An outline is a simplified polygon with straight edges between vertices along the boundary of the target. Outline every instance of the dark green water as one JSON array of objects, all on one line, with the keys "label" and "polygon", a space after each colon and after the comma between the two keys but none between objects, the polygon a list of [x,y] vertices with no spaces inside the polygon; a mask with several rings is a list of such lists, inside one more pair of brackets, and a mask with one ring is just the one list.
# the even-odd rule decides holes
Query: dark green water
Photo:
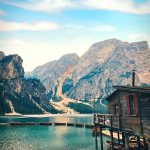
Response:
[{"label": "dark green water", "polygon": [[[95,150],[95,139],[92,135],[92,130],[90,129],[74,127],[60,126],[42,126],[38,125],[32,126],[17,126],[1,125],[0,128],[0,150]],[[0,122],[13,122],[11,121],[27,122],[31,121],[42,122],[47,121],[62,122],[62,120],[65,122],[70,122],[87,123],[91,124],[93,120],[92,116],[84,116],[80,117],[70,116],[53,116],[55,117],[47,118],[32,118],[4,117],[0,117]],[[98,139],[98,143],[100,143],[99,138]],[[106,139],[105,137],[104,142]]]}]

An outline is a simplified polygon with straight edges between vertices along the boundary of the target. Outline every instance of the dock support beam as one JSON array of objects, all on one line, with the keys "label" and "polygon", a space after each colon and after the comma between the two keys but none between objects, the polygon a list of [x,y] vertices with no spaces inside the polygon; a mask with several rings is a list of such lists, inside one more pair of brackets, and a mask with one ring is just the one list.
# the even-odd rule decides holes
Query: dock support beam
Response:
[{"label": "dock support beam", "polygon": [[118,139],[118,144],[120,144],[120,133],[118,129],[117,133]]},{"label": "dock support beam", "polygon": [[129,138],[127,134],[125,134],[125,148],[128,150],[129,148]]},{"label": "dock support beam", "polygon": [[102,127],[100,127],[100,143],[101,149],[99,150],[103,150],[103,138]]},{"label": "dock support beam", "polygon": [[143,137],[143,141],[145,149],[148,150],[148,143],[147,145],[146,140],[144,136]]},{"label": "dock support beam", "polygon": [[98,150],[98,146],[97,137],[97,126],[95,125],[94,129],[95,127],[95,150]]},{"label": "dock support beam", "polygon": [[[93,123],[94,123],[94,130],[95,130],[95,150],[98,150],[98,142],[97,142],[97,125],[96,125],[96,114],[94,112]],[[94,111],[95,111],[95,105],[94,105]],[[95,104],[95,103],[94,103]]]},{"label": "dock support beam", "polygon": [[141,137],[137,136],[137,146],[138,144],[137,150],[140,150],[140,138]]},{"label": "dock support beam", "polygon": [[123,146],[125,149],[125,135],[123,131],[122,133],[122,138]]},{"label": "dock support beam", "polygon": [[111,150],[114,150],[114,143],[113,140],[114,142],[113,135],[113,126],[112,128],[113,124],[112,120],[113,121],[112,116],[111,115],[111,125],[110,132],[111,138],[111,142],[112,146],[111,144]]}]

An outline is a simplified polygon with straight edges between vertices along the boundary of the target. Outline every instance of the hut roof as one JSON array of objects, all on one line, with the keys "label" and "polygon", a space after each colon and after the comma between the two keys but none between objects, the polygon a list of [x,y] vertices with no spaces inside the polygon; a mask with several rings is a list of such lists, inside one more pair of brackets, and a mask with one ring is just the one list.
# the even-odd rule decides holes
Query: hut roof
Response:
[{"label": "hut roof", "polygon": [[150,93],[150,87],[146,87],[136,86],[130,86],[132,87],[128,86],[112,86],[116,89],[122,91],[126,91],[140,93]]},{"label": "hut roof", "polygon": [[134,93],[146,93],[150,94],[150,87],[146,87],[134,86],[114,86],[113,86],[115,90],[116,88],[116,90],[107,96],[106,97],[105,99],[108,100],[113,96],[119,91],[136,92]]}]

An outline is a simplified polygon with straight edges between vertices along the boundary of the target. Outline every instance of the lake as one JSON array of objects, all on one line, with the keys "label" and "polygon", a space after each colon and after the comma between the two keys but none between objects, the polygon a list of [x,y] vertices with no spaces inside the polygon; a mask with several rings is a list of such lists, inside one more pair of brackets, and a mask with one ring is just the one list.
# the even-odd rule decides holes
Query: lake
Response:
[{"label": "lake", "polygon": [[[59,126],[40,126],[42,125],[26,126],[28,125],[19,126],[1,125],[0,128],[0,150],[95,150],[95,137],[92,136],[92,131],[91,129],[75,127]],[[12,122],[67,122],[78,123],[93,124],[93,116],[91,115],[80,115],[76,116],[64,115],[55,115],[57,116],[45,117],[39,117],[41,118],[33,117],[0,117],[0,121],[1,123]],[[98,145],[100,142],[98,137],[98,139]],[[105,141],[108,139],[106,138],[103,140]]]}]

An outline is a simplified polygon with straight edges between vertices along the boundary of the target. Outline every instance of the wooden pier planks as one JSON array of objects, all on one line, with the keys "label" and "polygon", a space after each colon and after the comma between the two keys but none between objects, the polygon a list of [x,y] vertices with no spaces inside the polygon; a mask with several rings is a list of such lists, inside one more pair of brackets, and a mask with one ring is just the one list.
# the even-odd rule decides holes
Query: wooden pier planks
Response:
[{"label": "wooden pier planks", "polygon": [[45,126],[49,126],[53,125],[52,122],[41,122],[38,124]]}]

